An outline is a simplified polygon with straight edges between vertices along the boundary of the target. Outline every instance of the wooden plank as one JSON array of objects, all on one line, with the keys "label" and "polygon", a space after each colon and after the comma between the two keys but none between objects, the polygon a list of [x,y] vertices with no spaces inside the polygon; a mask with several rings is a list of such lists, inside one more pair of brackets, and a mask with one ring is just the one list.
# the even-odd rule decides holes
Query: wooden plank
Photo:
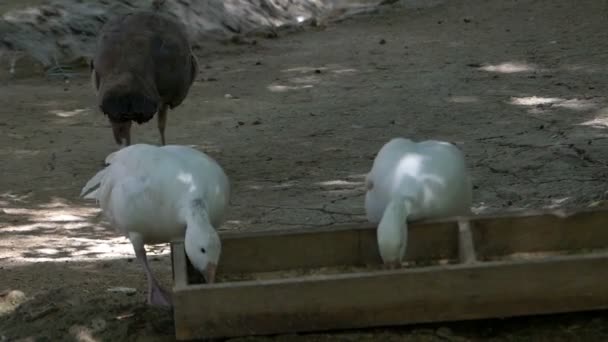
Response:
[{"label": "wooden plank", "polygon": [[[409,239],[406,261],[429,261],[441,259],[457,260],[459,235],[457,224],[458,220],[470,221],[476,256],[481,260],[497,257],[519,252],[560,251],[579,249],[608,247],[608,218],[608,209],[591,209],[572,213],[561,210],[543,211],[524,211],[495,215],[445,218],[441,220],[415,222],[409,225]],[[361,266],[380,263],[376,240],[375,226],[365,224],[323,227],[274,230],[250,232],[220,232],[223,244],[218,273],[250,273],[291,269],[326,267],[344,265]]]},{"label": "wooden plank", "polygon": [[537,252],[586,250],[608,248],[608,210],[589,210],[569,214],[561,211],[546,212],[535,215],[529,215],[494,217],[477,217],[472,219],[472,231],[477,254],[480,259],[491,259],[515,253],[532,253]]},{"label": "wooden plank", "polygon": [[482,318],[601,309],[608,308],[608,292],[605,288],[604,279],[608,278],[608,254],[557,257],[524,262],[488,262],[465,265],[455,265],[301,278],[190,286],[174,293],[176,334],[177,339],[206,338],[328,330]]},{"label": "wooden plank", "polygon": [[188,260],[185,251],[183,241],[171,241],[171,255],[173,275],[174,284],[174,288],[177,289],[185,288],[188,284],[188,276],[189,272],[187,266]]},{"label": "wooden plank", "polygon": [[[377,245],[375,227],[367,225],[351,226],[353,225],[305,229],[293,229],[240,233],[221,233],[222,251],[218,272],[227,273],[246,273],[267,272],[290,269],[313,268],[345,265],[362,266],[381,263]],[[444,259],[458,259],[458,227],[453,221],[410,225],[406,261],[426,261]]]},{"label": "wooden plank", "polygon": [[476,255],[475,248],[469,221],[463,219],[458,221],[459,233],[459,261],[462,263],[472,263],[476,262]]}]

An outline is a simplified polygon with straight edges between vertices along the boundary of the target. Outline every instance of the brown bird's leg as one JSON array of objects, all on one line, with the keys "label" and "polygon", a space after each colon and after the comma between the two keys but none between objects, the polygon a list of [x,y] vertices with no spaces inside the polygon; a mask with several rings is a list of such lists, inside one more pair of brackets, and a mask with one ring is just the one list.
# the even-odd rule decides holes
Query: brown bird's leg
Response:
[{"label": "brown bird's leg", "polygon": [[[129,146],[131,141],[130,136],[130,132],[132,121],[128,121],[126,122],[111,122],[113,133],[115,140],[115,142],[123,147]],[[123,146],[123,138],[127,142]]]},{"label": "brown bird's leg", "polygon": [[165,137],[164,133],[166,124],[168,105],[163,103],[163,105],[162,103],[158,112],[158,128],[160,133],[161,139],[161,145],[165,146]]},{"label": "brown bird's leg", "polygon": [[126,132],[125,135],[125,142],[126,142],[125,146],[130,146],[131,142],[130,131],[131,122],[129,122],[129,127]]},{"label": "brown bird's leg", "polygon": [[125,124],[123,135],[125,141],[125,145],[122,147],[125,147],[130,146],[131,142],[131,138],[130,131],[132,123],[133,122],[129,121]]}]

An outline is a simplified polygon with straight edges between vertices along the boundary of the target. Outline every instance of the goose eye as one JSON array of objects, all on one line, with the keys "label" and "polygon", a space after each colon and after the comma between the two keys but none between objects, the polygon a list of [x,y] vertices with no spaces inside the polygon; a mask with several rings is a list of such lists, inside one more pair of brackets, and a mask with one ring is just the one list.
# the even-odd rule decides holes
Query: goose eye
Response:
[{"label": "goose eye", "polygon": [[204,255],[206,253],[206,249],[205,248],[201,248],[200,250]]}]

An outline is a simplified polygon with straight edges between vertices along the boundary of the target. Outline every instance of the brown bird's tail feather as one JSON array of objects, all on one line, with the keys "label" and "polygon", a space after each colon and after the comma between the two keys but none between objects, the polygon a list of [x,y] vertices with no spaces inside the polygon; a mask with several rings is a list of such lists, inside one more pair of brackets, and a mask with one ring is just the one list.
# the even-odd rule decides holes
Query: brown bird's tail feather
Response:
[{"label": "brown bird's tail feather", "polygon": [[164,6],[166,1],[164,0],[153,0],[152,3],[152,9],[155,10],[161,10]]},{"label": "brown bird's tail feather", "polygon": [[140,93],[124,93],[118,94],[110,92],[105,94],[101,102],[100,107],[103,113],[107,115],[111,121],[116,122],[134,121],[141,124],[150,120],[158,110],[159,106],[159,101],[150,98]]}]

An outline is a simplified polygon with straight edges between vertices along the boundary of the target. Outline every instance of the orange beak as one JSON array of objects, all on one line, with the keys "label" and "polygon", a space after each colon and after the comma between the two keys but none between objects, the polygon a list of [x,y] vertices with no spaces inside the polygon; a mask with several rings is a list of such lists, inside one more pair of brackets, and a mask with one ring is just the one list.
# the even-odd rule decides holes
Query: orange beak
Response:
[{"label": "orange beak", "polygon": [[205,268],[204,276],[207,283],[210,284],[214,283],[217,265],[213,263],[208,263],[206,270]]}]

